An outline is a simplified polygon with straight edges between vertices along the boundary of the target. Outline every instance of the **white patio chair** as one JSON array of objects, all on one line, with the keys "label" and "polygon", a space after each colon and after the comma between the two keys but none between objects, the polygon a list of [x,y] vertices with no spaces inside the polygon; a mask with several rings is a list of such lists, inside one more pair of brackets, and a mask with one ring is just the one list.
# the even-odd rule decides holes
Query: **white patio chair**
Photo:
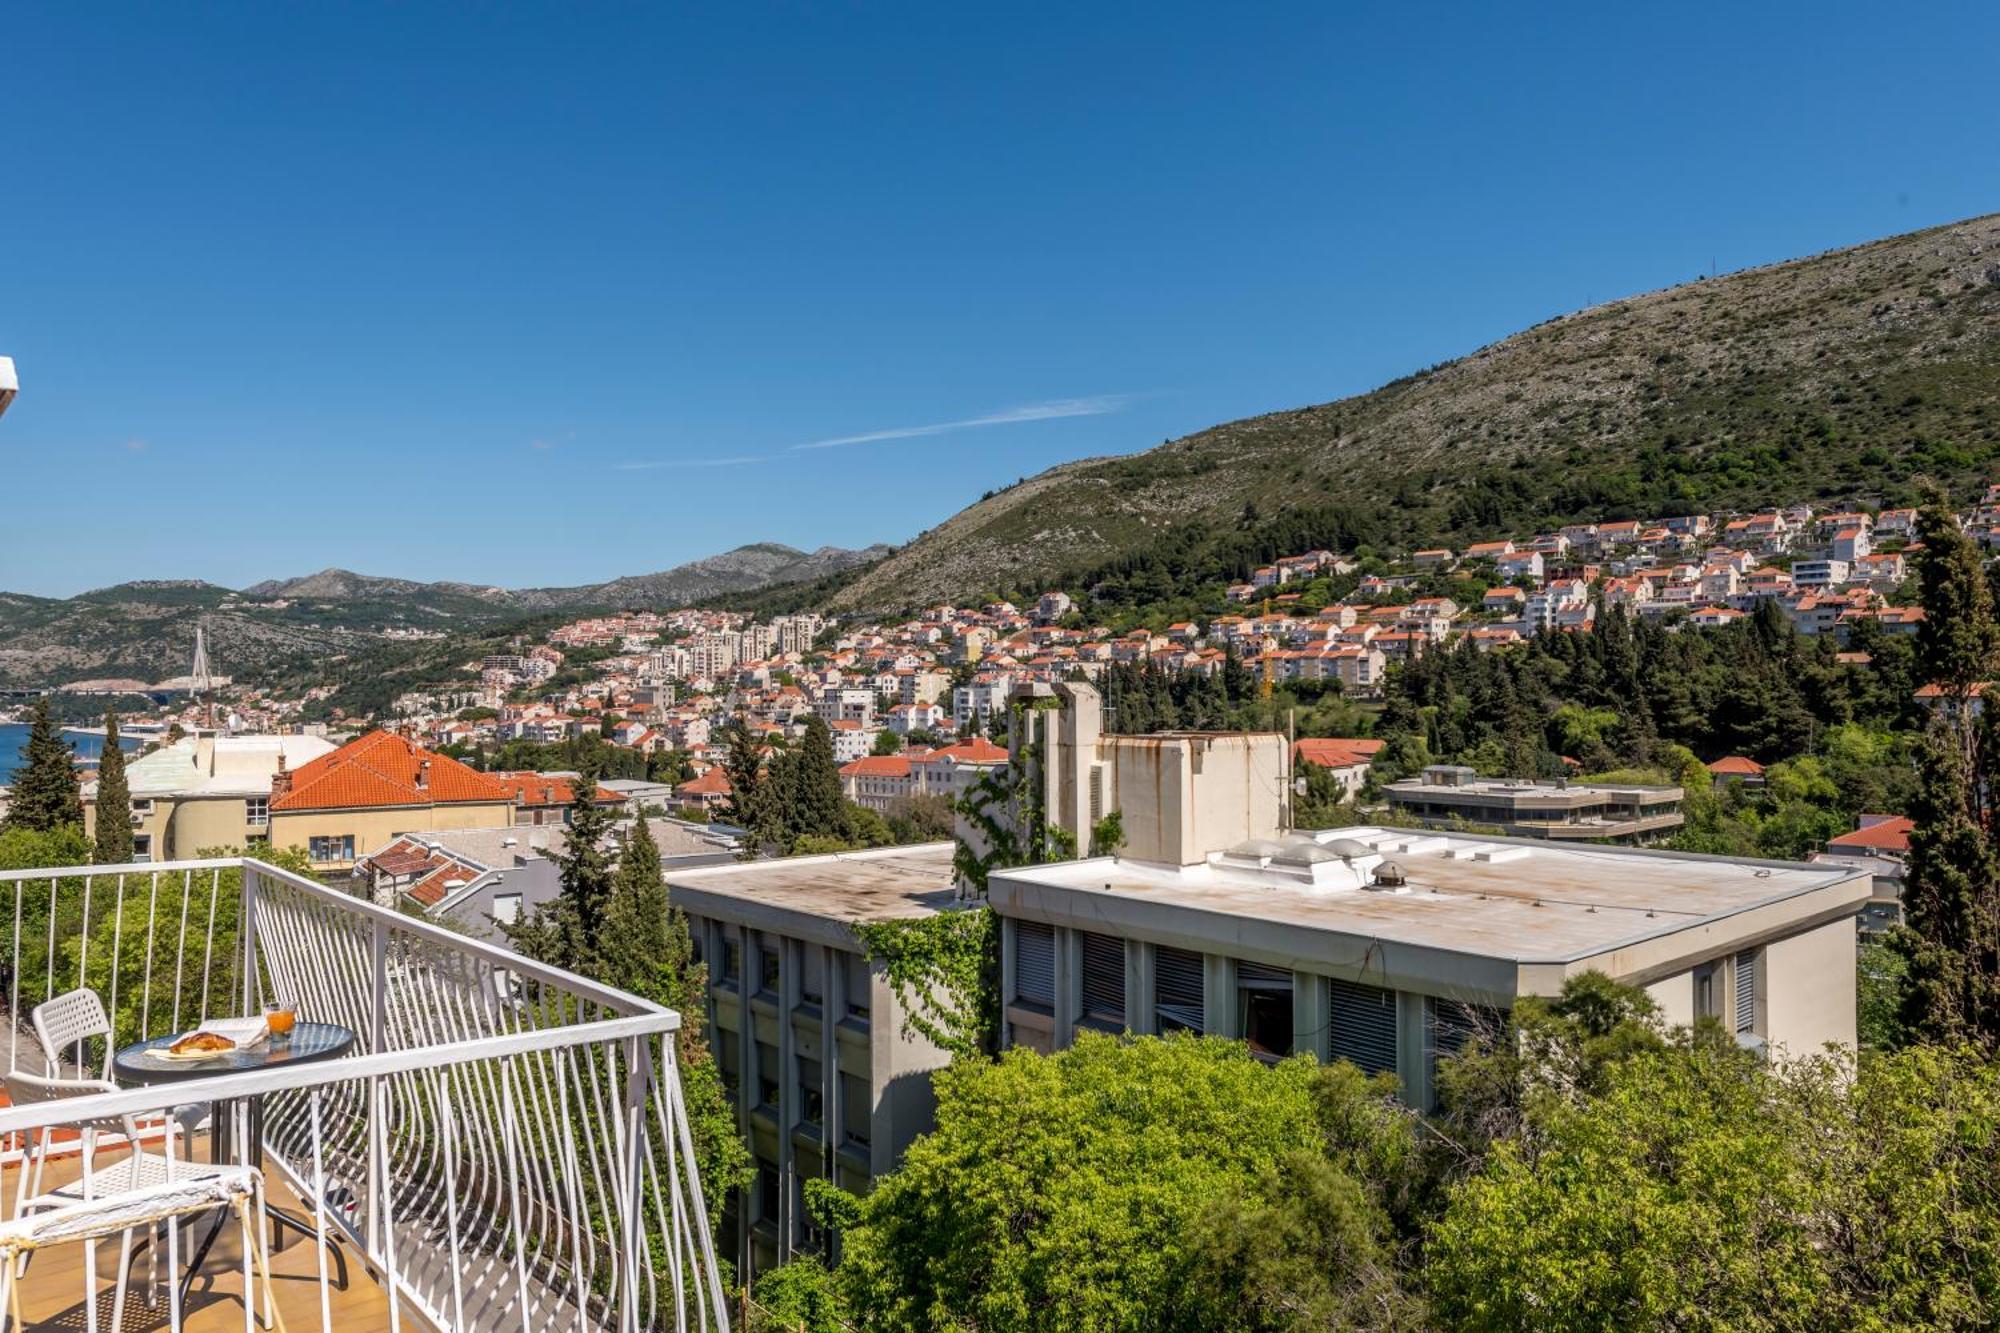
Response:
[{"label": "white patio chair", "polygon": [[[20,1295],[19,1261],[54,1244],[81,1242],[91,1256],[97,1241],[116,1235],[127,1238],[134,1230],[164,1226],[170,1236],[177,1234],[180,1222],[225,1206],[235,1214],[243,1247],[243,1297],[245,1333],[255,1333],[256,1289],[261,1289],[268,1323],[282,1333],[285,1326],[275,1302],[262,1223],[263,1183],[261,1172],[249,1167],[232,1167],[198,1177],[178,1179],[81,1200],[0,1224],[0,1285],[5,1287],[4,1309],[15,1330],[26,1330]],[[121,1263],[113,1306],[111,1329],[123,1329],[127,1268]],[[184,1325],[178,1281],[170,1284],[169,1328]],[[87,1282],[95,1286],[94,1269],[86,1262]],[[94,1292],[85,1297],[94,1310]]]},{"label": "white patio chair", "polygon": [[[60,1127],[78,1129],[82,1173],[78,1180],[43,1192],[44,1170],[55,1146],[55,1126],[44,1126],[23,1148],[24,1155],[14,1204],[12,1224],[26,1224],[38,1216],[145,1191],[197,1186],[251,1169],[191,1162],[176,1142],[186,1143],[178,1121],[170,1117],[159,1130],[165,1151],[149,1151],[141,1139],[144,1131],[133,1116],[83,1117],[64,1121]],[[21,1106],[62,1101],[119,1089],[106,1080],[49,1078],[17,1071],[0,1076],[11,1105]],[[100,1133],[122,1134],[128,1147],[127,1156],[99,1170],[94,1164]],[[121,1245],[116,1307],[121,1312],[132,1256],[129,1231]],[[180,1287],[177,1234],[165,1236],[169,1253],[168,1276],[178,1306]],[[9,1259],[0,1275],[0,1281],[19,1282],[35,1247],[20,1248],[18,1264]],[[149,1280],[156,1275],[160,1235],[152,1235]],[[87,1282],[95,1283],[95,1247],[85,1254]],[[193,1209],[177,1215],[173,1231],[201,1210]],[[263,1220],[262,1192],[257,1195],[258,1218]]]},{"label": "white patio chair", "polygon": [[[112,1064],[115,1051],[112,1023],[96,991],[82,987],[53,997],[31,1010],[32,1024],[52,1077],[62,1076],[64,1051],[75,1048],[78,1068],[88,1074],[82,1062],[88,1040],[102,1038],[104,1049],[102,1068],[95,1077],[112,1081]],[[208,1108],[200,1103],[175,1106],[171,1113],[188,1135],[193,1135],[207,1117]]]}]

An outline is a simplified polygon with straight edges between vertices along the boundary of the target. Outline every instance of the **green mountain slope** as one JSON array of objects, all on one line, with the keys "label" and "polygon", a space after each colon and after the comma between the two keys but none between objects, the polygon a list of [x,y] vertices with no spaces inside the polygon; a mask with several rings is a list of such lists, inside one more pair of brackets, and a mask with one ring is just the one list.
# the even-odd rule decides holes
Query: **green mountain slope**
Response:
[{"label": "green mountain slope", "polygon": [[1245,563],[1300,546],[1374,542],[1398,549],[1509,534],[1552,523],[1744,508],[1791,500],[1891,503],[1909,498],[1923,475],[1962,487],[2000,475],[2000,214],[1635,297],[1559,318],[1355,398],[1224,424],[1138,454],[1068,463],[980,501],[831,592],[832,608],[891,610],[994,592],[1027,593],[1056,582],[1075,587],[1144,570],[1172,579],[1233,577]]}]

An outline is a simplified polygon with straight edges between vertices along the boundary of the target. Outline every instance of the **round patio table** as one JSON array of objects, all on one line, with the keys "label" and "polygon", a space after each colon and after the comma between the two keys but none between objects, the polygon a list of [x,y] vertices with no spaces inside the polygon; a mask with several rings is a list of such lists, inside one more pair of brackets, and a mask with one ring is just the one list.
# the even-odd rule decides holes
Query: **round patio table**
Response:
[{"label": "round patio table", "polygon": [[[356,1033],[338,1024],[296,1021],[289,1043],[280,1044],[274,1040],[201,1060],[168,1060],[152,1055],[185,1035],[178,1032],[122,1047],[113,1056],[114,1079],[122,1085],[160,1085],[337,1059],[349,1053],[355,1045]],[[211,1119],[209,1160],[220,1165],[235,1159],[233,1122],[236,1102],[245,1101],[249,1151],[243,1164],[260,1167],[263,1116],[262,1095],[216,1101]],[[286,1227],[317,1243],[332,1244],[305,1217],[268,1203],[266,1208],[275,1233]],[[219,1216],[189,1264],[183,1291],[191,1286],[225,1219]],[[346,1264],[338,1245],[333,1246],[343,1288],[346,1283]]]}]

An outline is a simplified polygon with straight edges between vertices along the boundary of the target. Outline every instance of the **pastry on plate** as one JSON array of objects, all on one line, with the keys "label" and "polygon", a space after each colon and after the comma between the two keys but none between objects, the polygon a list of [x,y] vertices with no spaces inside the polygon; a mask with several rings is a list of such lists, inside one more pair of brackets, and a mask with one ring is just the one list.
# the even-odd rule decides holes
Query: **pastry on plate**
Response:
[{"label": "pastry on plate", "polygon": [[225,1037],[205,1031],[196,1031],[181,1038],[170,1045],[168,1049],[174,1055],[216,1054],[237,1050],[237,1043]]}]

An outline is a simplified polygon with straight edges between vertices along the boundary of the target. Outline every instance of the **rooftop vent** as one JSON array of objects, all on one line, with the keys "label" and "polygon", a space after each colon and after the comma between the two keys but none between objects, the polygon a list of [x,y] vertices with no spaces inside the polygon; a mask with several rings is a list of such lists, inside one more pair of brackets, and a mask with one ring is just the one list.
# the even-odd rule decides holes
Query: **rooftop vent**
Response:
[{"label": "rooftop vent", "polygon": [[1407,887],[1407,876],[1402,866],[1396,862],[1386,860],[1376,867],[1372,883],[1373,887],[1385,889],[1399,889]]}]

